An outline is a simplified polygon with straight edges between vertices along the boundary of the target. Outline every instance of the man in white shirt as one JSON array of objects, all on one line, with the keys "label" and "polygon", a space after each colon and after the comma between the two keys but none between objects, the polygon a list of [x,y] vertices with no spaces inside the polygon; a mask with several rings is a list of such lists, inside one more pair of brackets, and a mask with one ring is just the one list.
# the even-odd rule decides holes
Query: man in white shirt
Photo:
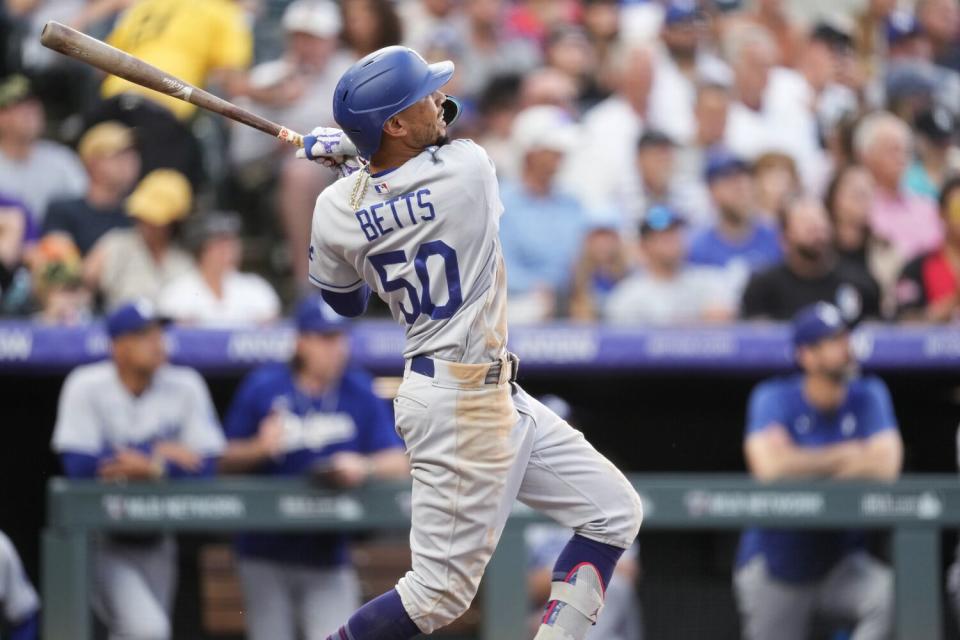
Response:
[{"label": "man in white shirt", "polygon": [[702,17],[695,0],[671,0],[665,8],[664,23],[660,36],[663,46],[657,53],[655,77],[650,98],[649,125],[663,132],[679,144],[686,144],[696,135],[696,125],[694,111],[697,83],[728,85],[732,82],[732,72],[722,60],[704,50],[699,44],[705,37]]},{"label": "man in white shirt", "polygon": [[804,187],[815,190],[825,182],[824,172],[829,167],[824,161],[824,154],[819,145],[809,86],[803,76],[793,70],[778,66],[778,53],[775,41],[764,28],[753,25],[742,25],[731,36],[729,58],[734,71],[736,100],[730,106],[726,134],[726,146],[736,155],[751,162],[765,152],[780,151],[792,157],[797,165]]},{"label": "man in white shirt", "polygon": [[241,224],[235,213],[211,212],[196,221],[191,229],[193,242],[197,252],[197,269],[188,272],[171,282],[160,294],[157,304],[163,313],[181,323],[208,326],[235,326],[266,323],[276,319],[280,311],[280,300],[268,282],[258,275],[238,272],[242,251],[242,244],[239,235]]}]

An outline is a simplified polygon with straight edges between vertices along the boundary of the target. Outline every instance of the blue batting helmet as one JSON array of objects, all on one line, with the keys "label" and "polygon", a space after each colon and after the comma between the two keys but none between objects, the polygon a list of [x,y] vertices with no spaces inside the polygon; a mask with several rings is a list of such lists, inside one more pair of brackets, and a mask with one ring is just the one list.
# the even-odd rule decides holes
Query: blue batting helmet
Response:
[{"label": "blue batting helmet", "polygon": [[[392,117],[445,85],[454,73],[454,64],[450,60],[429,65],[416,51],[402,46],[389,46],[369,54],[351,66],[340,79],[334,92],[333,111],[335,121],[354,143],[362,157],[370,159],[380,146],[383,126]],[[459,105],[449,97],[444,106],[444,120],[451,125],[459,113]]]}]

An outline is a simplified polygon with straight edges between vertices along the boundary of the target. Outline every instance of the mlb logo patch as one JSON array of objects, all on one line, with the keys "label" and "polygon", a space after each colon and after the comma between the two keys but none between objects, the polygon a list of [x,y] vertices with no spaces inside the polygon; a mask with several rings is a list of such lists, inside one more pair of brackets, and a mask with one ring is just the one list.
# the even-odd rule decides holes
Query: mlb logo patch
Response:
[{"label": "mlb logo patch", "polygon": [[378,183],[374,185],[374,188],[377,194],[386,194],[389,190],[388,184],[385,182],[381,182],[383,183]]}]

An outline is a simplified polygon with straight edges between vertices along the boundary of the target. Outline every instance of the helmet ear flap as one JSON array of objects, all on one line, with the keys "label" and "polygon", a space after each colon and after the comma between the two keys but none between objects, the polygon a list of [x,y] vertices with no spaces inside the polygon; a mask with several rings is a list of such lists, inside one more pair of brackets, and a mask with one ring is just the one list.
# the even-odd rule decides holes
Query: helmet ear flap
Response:
[{"label": "helmet ear flap", "polygon": [[443,114],[443,119],[447,126],[454,124],[458,119],[462,112],[462,106],[460,102],[457,98],[450,96],[446,96],[446,98],[442,104]]}]

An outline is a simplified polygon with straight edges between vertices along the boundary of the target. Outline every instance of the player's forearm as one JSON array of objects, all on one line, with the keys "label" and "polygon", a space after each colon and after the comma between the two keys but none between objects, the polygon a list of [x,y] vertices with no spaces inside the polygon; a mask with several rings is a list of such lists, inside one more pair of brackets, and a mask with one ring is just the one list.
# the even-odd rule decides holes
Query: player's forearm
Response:
[{"label": "player's forearm", "polygon": [[406,456],[401,450],[392,450],[385,452],[377,453],[369,456],[371,468],[370,476],[374,479],[405,479],[409,477],[409,464]]},{"label": "player's forearm", "polygon": [[822,447],[817,449],[802,449],[790,446],[781,448],[764,456],[765,460],[755,462],[751,465],[753,474],[762,481],[771,481],[789,479],[820,478],[835,476],[850,455],[849,445],[845,444]]},{"label": "player's forearm", "polygon": [[224,453],[217,462],[217,468],[222,473],[244,473],[256,470],[269,456],[257,439],[248,440],[230,440]]},{"label": "player's forearm", "polygon": [[902,466],[902,443],[899,436],[894,431],[875,436],[863,444],[861,454],[849,458],[842,464],[834,476],[839,479],[860,479],[884,481],[891,481],[896,479],[900,474]]}]

